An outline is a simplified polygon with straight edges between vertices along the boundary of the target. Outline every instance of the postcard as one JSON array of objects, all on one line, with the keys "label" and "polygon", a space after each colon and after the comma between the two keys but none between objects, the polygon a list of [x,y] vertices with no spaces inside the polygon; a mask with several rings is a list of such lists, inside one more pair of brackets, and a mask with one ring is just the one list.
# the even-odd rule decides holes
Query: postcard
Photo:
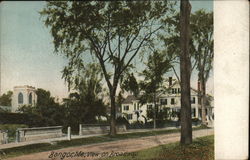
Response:
[{"label": "postcard", "polygon": [[194,0],[186,1],[164,1],[72,1],[22,2],[0,1],[0,159],[25,160],[38,160],[63,159],[67,160],[84,159],[149,159],[174,160],[172,159],[209,160],[248,159],[249,81],[249,4],[248,0],[234,1],[198,1]]}]

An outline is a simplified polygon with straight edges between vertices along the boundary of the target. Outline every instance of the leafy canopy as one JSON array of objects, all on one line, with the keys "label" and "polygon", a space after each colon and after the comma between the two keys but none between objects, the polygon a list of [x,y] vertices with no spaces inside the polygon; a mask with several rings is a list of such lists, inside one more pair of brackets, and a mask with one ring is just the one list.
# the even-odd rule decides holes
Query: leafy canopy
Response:
[{"label": "leafy canopy", "polygon": [[[93,59],[97,59],[102,69],[106,81],[109,88],[115,87],[124,71],[131,67],[131,62],[138,54],[141,48],[149,46],[151,44],[152,36],[163,27],[160,22],[160,19],[168,17],[167,12],[172,12],[174,2],[162,1],[116,1],[112,2],[102,1],[87,1],[83,2],[73,1],[69,2],[61,1],[49,1],[44,9],[40,12],[44,18],[45,25],[51,29],[51,33],[54,39],[55,52],[64,54],[68,58],[69,62],[63,71],[65,77],[70,74],[73,77],[77,75],[79,71],[84,67],[86,63],[90,61],[87,55],[91,55]],[[110,80],[113,75],[113,81]],[[70,83],[70,79],[66,80]]]},{"label": "leafy canopy", "polygon": [[1,96],[0,97],[0,105],[5,106],[11,106],[11,102],[13,93],[12,91],[7,91],[9,92],[5,93]]}]

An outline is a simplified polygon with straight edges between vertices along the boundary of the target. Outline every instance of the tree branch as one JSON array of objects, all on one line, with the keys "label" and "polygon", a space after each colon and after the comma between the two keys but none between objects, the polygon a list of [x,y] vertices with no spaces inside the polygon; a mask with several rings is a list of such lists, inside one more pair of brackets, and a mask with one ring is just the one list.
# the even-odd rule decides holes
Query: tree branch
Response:
[{"label": "tree branch", "polygon": [[181,82],[179,77],[174,67],[172,66],[170,67],[173,69],[175,76],[176,76],[179,83]]}]

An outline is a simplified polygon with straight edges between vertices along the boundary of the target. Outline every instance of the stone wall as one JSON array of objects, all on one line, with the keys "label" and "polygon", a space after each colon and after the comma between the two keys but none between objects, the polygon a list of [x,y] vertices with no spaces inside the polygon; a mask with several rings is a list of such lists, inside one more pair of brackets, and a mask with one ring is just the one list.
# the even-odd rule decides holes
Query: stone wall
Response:
[{"label": "stone wall", "polygon": [[18,128],[17,131],[17,141],[19,142],[28,141],[37,140],[46,139],[62,137],[62,126],[54,126],[50,127],[45,127],[27,128]]},{"label": "stone wall", "polygon": [[[110,129],[110,126],[108,125],[103,125],[89,124],[85,125],[87,124],[82,125],[84,124],[80,124],[79,129],[79,135],[84,135],[99,134],[104,134],[109,133]],[[126,126],[124,125],[120,125],[116,126],[117,133],[118,132],[125,132],[126,130]]]}]

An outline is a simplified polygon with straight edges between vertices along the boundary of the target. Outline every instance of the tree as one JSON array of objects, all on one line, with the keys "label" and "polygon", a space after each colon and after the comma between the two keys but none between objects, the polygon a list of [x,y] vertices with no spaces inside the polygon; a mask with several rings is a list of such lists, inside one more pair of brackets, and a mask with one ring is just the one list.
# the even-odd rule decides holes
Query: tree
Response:
[{"label": "tree", "polygon": [[[213,17],[211,12],[206,12],[203,10],[199,10],[192,14],[191,15],[190,20],[191,38],[189,43],[190,47],[189,47],[191,58],[192,63],[191,72],[196,68],[198,71],[198,80],[201,85],[201,91],[198,91],[199,97],[199,104],[201,104],[202,112],[202,120],[204,124],[206,120],[205,111],[205,106],[204,104],[206,100],[206,82],[209,76],[210,72],[212,68],[213,56]],[[162,35],[161,38],[165,43],[166,48],[168,55],[172,55],[172,61],[177,63],[172,64],[179,64],[180,50],[179,40],[180,38],[180,27],[179,23],[180,19],[180,13],[176,13],[176,15],[172,17],[171,24],[173,24],[165,27],[169,31],[167,36]],[[172,66],[174,72],[179,81],[181,80],[178,75],[174,66]]]},{"label": "tree", "polygon": [[123,96],[121,91],[120,91],[116,99],[116,105],[118,109],[118,112],[121,112],[122,108],[122,103],[125,99]]},{"label": "tree", "polygon": [[200,84],[200,87],[198,88],[199,96],[199,103],[201,104],[202,114],[202,123],[205,124],[206,122],[206,114],[205,110],[206,96],[206,83],[209,77],[210,72],[212,68],[213,56],[214,56],[213,47],[213,16],[212,12],[207,13],[203,10],[197,10],[191,17],[192,41],[193,49],[194,47],[194,57],[197,64],[196,69],[197,67],[198,73],[198,84]]},{"label": "tree", "polygon": [[146,65],[146,68],[142,71],[141,75],[144,76],[144,80],[140,83],[140,88],[144,91],[144,95],[141,97],[146,98],[147,103],[148,102],[153,102],[154,106],[153,111],[154,118],[153,116],[154,124],[154,128],[156,128],[156,119],[158,111],[157,102],[157,94],[158,94],[163,91],[164,87],[163,88],[164,75],[169,71],[170,67],[171,67],[170,62],[166,54],[162,52],[154,51],[152,55],[149,55]]},{"label": "tree", "polygon": [[123,82],[121,86],[122,89],[128,92],[132,92],[135,97],[137,97],[139,94],[139,85],[136,79],[137,78],[135,78],[133,73],[129,74],[127,74],[124,81]]},{"label": "tree", "polygon": [[163,1],[158,1],[154,2],[148,1],[117,1],[113,2],[93,1],[78,2],[78,1],[65,2],[59,1],[49,1],[44,9],[40,12],[42,16],[46,17],[44,22],[46,26],[50,27],[52,35],[54,39],[55,52],[61,53],[69,59],[69,64],[65,68],[64,73],[73,77],[79,69],[83,68],[86,60],[86,54],[90,55],[97,60],[100,66],[109,90],[111,109],[110,134],[111,136],[116,134],[115,125],[116,111],[115,100],[117,88],[119,84],[119,81],[125,71],[131,67],[131,61],[140,53],[141,49],[148,46],[154,34],[161,29],[162,26],[158,23],[160,18],[167,16],[166,12],[172,7],[171,2]]},{"label": "tree", "polygon": [[191,112],[190,91],[190,79],[191,71],[190,50],[190,45],[189,47],[190,39],[190,19],[191,5],[188,0],[181,0],[180,9],[180,47],[181,51],[180,58],[180,74],[181,80],[180,78],[181,84],[181,141],[180,139],[181,144],[188,144],[192,143],[192,129]]},{"label": "tree", "polygon": [[51,95],[50,91],[45,90],[41,88],[38,88],[36,91],[37,98],[37,102],[35,106],[31,108],[35,108],[33,109],[32,109],[34,114],[38,114],[39,115],[43,118],[44,124],[48,126],[59,125],[63,125],[65,122],[65,117],[64,119],[65,111],[65,110],[59,103],[55,102],[55,98],[51,96]]},{"label": "tree", "polygon": [[[77,128],[79,124],[83,123],[87,124],[96,122],[96,117],[105,116],[106,116],[106,107],[103,101],[102,93],[103,89],[101,81],[103,76],[101,72],[101,69],[99,65],[95,63],[91,63],[93,64],[89,64],[85,65],[84,69],[79,72],[79,76],[75,77],[74,82],[75,83],[70,83],[71,87],[73,87],[76,92],[70,93],[68,99],[64,100],[66,107],[67,105],[68,114],[67,116],[69,120],[69,125],[73,127],[73,128]],[[66,77],[66,80],[72,77],[68,77],[68,75],[62,75]]]},{"label": "tree", "polygon": [[11,106],[11,102],[13,93],[12,91],[8,91],[8,92],[3,94],[0,98],[0,105],[5,106]]},{"label": "tree", "polygon": [[64,125],[65,123],[65,110],[59,103],[55,102],[55,98],[51,96],[50,91],[45,90],[41,88],[38,88],[36,91],[37,98],[37,102],[35,105],[35,106],[28,105],[24,105],[18,108],[18,111],[22,113],[27,113],[27,114],[36,116],[41,118],[42,122],[40,122],[42,126],[47,126]]}]

